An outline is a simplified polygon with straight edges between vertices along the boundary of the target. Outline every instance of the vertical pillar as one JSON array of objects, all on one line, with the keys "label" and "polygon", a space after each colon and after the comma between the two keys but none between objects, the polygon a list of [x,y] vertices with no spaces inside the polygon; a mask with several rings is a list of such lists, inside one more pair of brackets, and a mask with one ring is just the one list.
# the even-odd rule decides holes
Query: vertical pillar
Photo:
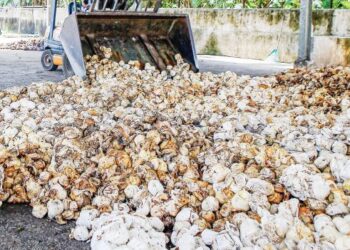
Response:
[{"label": "vertical pillar", "polygon": [[51,9],[51,0],[47,0],[46,3],[46,27],[48,28],[50,24],[50,20],[51,14],[50,15]]},{"label": "vertical pillar", "polygon": [[311,38],[312,16],[312,0],[301,0],[300,14],[299,23],[299,36],[298,53],[298,57],[295,63],[297,65],[306,65],[308,60],[309,61],[310,61],[311,49]]}]

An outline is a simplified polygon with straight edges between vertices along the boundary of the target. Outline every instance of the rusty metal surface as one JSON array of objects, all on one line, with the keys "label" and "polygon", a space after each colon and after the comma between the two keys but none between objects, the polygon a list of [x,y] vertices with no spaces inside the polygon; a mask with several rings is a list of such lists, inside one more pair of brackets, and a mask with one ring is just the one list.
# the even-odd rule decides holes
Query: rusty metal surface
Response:
[{"label": "rusty metal surface", "polygon": [[[69,59],[76,74],[85,77],[85,67],[81,59],[85,56],[93,54],[102,55],[99,47],[103,46],[112,48],[113,55],[112,60],[118,61],[122,60],[126,62],[132,60],[138,60],[142,64],[149,63],[156,66],[160,69],[165,69],[166,65],[172,65],[176,64],[175,55],[179,53],[191,66],[193,71],[197,71],[198,67],[195,48],[190,24],[188,16],[179,14],[174,15],[145,12],[134,12],[119,11],[115,12],[103,12],[79,13],[66,19],[64,26],[67,30],[62,30],[63,36],[63,46]],[[76,32],[76,26],[79,32]]]}]

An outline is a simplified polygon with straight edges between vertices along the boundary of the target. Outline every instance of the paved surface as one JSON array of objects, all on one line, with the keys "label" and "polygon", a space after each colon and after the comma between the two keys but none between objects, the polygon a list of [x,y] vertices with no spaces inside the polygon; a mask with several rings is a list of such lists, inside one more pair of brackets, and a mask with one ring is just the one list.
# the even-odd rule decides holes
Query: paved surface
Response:
[{"label": "paved surface", "polygon": [[64,225],[60,225],[47,219],[37,219],[31,215],[31,207],[24,205],[12,205],[4,204],[0,209],[0,249],[5,250],[79,250],[90,249],[89,243],[81,242],[69,239],[70,228],[74,227],[74,222]]},{"label": "paved surface", "polygon": [[[64,79],[62,71],[60,69],[54,72],[48,72],[43,70],[40,62],[41,52],[35,51],[2,50],[0,51],[0,89],[7,88],[13,86],[22,86],[27,85],[33,82],[48,81],[52,81],[56,82]],[[228,71],[233,71],[240,75],[244,74],[247,75],[267,75],[272,74],[291,68],[291,65],[287,64],[271,63],[261,61],[213,56],[198,56],[199,65],[200,71],[210,71],[216,73]]]},{"label": "paved surface", "polygon": [[287,70],[294,66],[291,64],[279,63],[269,62],[257,60],[236,58],[229,57],[217,56],[199,55],[198,58],[200,71],[209,71],[215,73],[219,73],[228,71],[232,71],[239,75],[263,76],[275,74],[279,72]]},{"label": "paved surface", "polygon": [[[68,239],[69,231],[75,224],[60,225],[46,219],[37,219],[31,215],[31,207],[24,205],[12,205],[4,204],[0,209],[0,250],[24,250],[29,249],[38,250],[42,250],[62,249],[66,250],[81,249],[89,249],[89,243],[84,243]],[[12,86],[22,86],[27,85],[33,82],[48,81],[52,81],[56,82],[64,79],[62,71],[51,72],[47,72],[42,69],[40,61],[41,52],[33,51],[24,51],[0,50],[0,90]],[[215,73],[229,71],[233,71],[241,75],[264,75],[273,74],[288,69],[292,65],[261,62],[261,61],[209,56],[199,56],[199,66],[201,71],[211,71]]]},{"label": "paved surface", "polygon": [[0,50],[0,89],[7,88],[13,86],[21,86],[28,85],[33,82],[48,81],[60,81],[64,79],[61,69],[56,72],[50,72],[43,70],[42,66],[40,61],[42,52],[38,51],[30,51],[8,50]]}]

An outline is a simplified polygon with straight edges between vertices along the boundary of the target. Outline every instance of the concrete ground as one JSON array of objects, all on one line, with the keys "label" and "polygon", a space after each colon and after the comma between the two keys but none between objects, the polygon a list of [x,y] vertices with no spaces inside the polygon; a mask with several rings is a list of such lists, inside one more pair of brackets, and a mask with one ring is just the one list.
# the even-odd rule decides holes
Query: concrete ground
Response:
[{"label": "concrete ground", "polygon": [[[69,240],[68,236],[71,228],[74,226],[74,222],[64,225],[60,225],[46,219],[37,219],[31,215],[31,207],[24,205],[14,205],[4,204],[0,209],[0,250],[25,250],[29,249],[38,250],[46,249],[51,250],[62,249],[66,250],[81,249],[89,249],[89,243],[85,243],[72,240]],[[52,81],[56,82],[64,79],[61,69],[55,72],[47,72],[42,69],[40,61],[41,52],[33,51],[0,50],[0,89],[16,86],[23,86],[31,84],[33,82],[48,81]],[[253,60],[240,59],[224,57],[210,56],[199,56],[199,67],[201,71],[211,71],[215,73],[229,71],[233,71],[240,75],[267,75],[286,70],[293,66],[286,64],[271,63]]]},{"label": "concrete ground", "polygon": [[237,58],[219,56],[199,55],[198,58],[199,67],[200,71],[209,71],[215,73],[219,73],[228,71],[232,71],[239,75],[263,76],[275,74],[293,68],[293,64],[280,63],[270,62],[258,60]]},{"label": "concrete ground", "polygon": [[[37,51],[2,50],[0,50],[0,89],[7,88],[13,86],[23,86],[28,85],[33,82],[48,81],[52,81],[56,82],[64,79],[62,72],[60,69],[55,72],[48,72],[43,70],[40,62],[41,52]],[[273,63],[255,60],[231,58],[227,57],[211,56],[200,55],[198,57],[199,67],[201,71],[210,71],[216,73],[228,71],[233,71],[240,75],[250,75],[255,76],[268,75],[289,69],[293,66],[289,64]]]},{"label": "concrete ground", "polygon": [[31,84],[32,82],[49,81],[60,81],[64,79],[63,73],[60,69],[56,72],[50,72],[43,70],[42,66],[40,61],[42,52],[38,51],[31,51],[9,50],[0,50],[0,89],[2,89],[14,86],[23,86]]},{"label": "concrete ground", "polygon": [[75,225],[74,221],[65,225],[60,225],[47,219],[37,219],[31,215],[31,207],[22,204],[14,205],[4,204],[0,209],[0,249],[4,250],[74,250],[78,249],[81,250],[90,249],[89,243],[81,242],[69,239],[70,229]]}]

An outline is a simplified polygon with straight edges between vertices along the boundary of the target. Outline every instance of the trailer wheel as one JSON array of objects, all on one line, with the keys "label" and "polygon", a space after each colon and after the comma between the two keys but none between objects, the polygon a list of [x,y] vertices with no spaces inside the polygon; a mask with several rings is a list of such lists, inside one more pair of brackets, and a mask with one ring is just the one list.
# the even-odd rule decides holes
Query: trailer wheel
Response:
[{"label": "trailer wheel", "polygon": [[65,53],[63,56],[63,66],[62,64],[63,71],[65,78],[68,78],[74,75],[75,75],[75,74],[72,68],[68,58]]},{"label": "trailer wheel", "polygon": [[50,49],[46,49],[42,54],[41,59],[41,63],[44,69],[48,71],[55,71],[58,67],[58,66],[53,64],[53,55]]}]

